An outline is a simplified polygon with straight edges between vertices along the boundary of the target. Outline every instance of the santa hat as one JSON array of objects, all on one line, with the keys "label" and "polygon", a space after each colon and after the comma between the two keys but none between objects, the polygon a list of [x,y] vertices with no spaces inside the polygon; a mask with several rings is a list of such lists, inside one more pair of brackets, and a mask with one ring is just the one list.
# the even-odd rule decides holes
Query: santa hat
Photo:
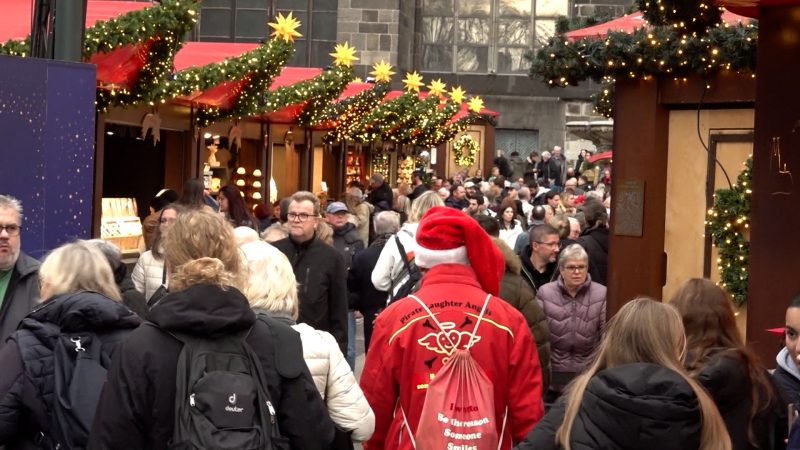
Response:
[{"label": "santa hat", "polygon": [[421,268],[431,268],[440,264],[458,264],[471,265],[475,271],[479,282],[484,290],[494,295],[498,295],[500,283],[504,270],[504,258],[489,236],[480,226],[477,221],[460,211],[449,207],[438,206],[430,209],[420,221],[416,234],[417,247],[415,251],[415,263]]}]

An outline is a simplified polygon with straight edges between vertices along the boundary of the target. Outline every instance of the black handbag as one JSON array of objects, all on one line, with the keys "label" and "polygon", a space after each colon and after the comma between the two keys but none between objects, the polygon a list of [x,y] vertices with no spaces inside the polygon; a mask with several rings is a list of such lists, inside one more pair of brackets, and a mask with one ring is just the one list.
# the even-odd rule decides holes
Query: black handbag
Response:
[{"label": "black handbag", "polygon": [[169,294],[169,291],[166,285],[166,264],[163,269],[162,278],[162,283],[160,287],[155,291],[147,302],[148,307],[151,309],[157,305],[163,298]]},{"label": "black handbag", "polygon": [[342,430],[337,426],[335,429],[335,434],[334,439],[330,446],[330,450],[354,450],[354,445],[351,436],[352,432]]}]

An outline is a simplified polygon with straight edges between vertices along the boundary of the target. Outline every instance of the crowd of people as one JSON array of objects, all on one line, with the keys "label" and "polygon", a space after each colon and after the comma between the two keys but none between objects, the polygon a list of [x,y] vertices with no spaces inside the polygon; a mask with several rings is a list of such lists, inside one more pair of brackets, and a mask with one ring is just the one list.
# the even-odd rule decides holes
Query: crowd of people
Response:
[{"label": "crowd of people", "polygon": [[[415,171],[411,184],[391,187],[381,174],[372,175],[369,186],[350,185],[339,201],[323,202],[312,192],[299,191],[278,202],[248,210],[235,186],[224,186],[214,200],[198,180],[187,181],[180,195],[168,189],[154,198],[143,228],[145,248],[129,275],[117,248],[102,240],[72,241],[50,252],[41,264],[19,250],[24,228],[22,203],[8,195],[0,195],[0,446],[10,449],[89,448],[93,449],[244,448],[343,449],[361,441],[365,450],[427,448],[426,443],[448,441],[452,448],[585,449],[793,449],[788,406],[800,402],[800,295],[787,307],[785,341],[772,375],[743,342],[727,293],[708,279],[688,279],[669,300],[632,299],[607,321],[606,298],[610,179],[596,172],[588,179],[585,152],[570,166],[557,147],[551,153],[507,160],[500,152],[489,178],[461,172],[446,180]],[[363,318],[366,357],[360,378],[355,375],[356,319]],[[473,376],[456,376],[453,367],[470,369]],[[432,393],[451,407],[436,409]]]}]

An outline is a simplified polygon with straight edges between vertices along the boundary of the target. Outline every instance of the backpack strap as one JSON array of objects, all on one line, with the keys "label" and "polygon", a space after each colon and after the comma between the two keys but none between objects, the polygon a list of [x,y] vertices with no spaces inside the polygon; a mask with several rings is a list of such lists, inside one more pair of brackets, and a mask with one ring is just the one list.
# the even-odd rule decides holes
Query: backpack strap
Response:
[{"label": "backpack strap", "polygon": [[303,356],[302,343],[299,334],[288,325],[283,324],[264,314],[258,312],[257,319],[267,325],[273,338],[275,365],[278,372],[283,378],[294,379],[301,375],[306,362],[301,358],[297,359],[297,355]]},{"label": "backpack strap", "polygon": [[395,289],[401,280],[402,280],[411,273],[411,262],[408,257],[405,249],[402,243],[397,235],[395,235],[394,239],[404,266],[404,271],[401,271],[397,278],[392,280],[391,286],[389,292],[391,298],[394,293]]},{"label": "backpack strap", "polygon": [[[474,344],[474,340],[479,326],[485,313],[491,294],[487,294],[487,295],[477,321],[466,347],[467,350]],[[413,294],[408,296],[417,301],[423,308],[429,316],[436,324],[440,330],[444,331],[444,329],[438,320],[423,301]],[[451,350],[449,356],[455,349],[455,345],[447,333],[443,333],[445,337],[451,345]]]},{"label": "backpack strap", "polygon": [[409,424],[407,419],[403,408],[400,404],[401,414],[402,414],[405,427],[407,429],[413,448],[416,449],[416,442]]}]

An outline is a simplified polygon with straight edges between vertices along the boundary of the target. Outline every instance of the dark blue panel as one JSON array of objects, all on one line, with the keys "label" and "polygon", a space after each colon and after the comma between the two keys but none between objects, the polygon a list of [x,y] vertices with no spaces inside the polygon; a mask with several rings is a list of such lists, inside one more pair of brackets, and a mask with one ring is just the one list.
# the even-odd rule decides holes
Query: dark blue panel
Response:
[{"label": "dark blue panel", "polygon": [[91,233],[93,178],[94,173],[95,69],[93,65],[79,64],[29,58],[20,58],[0,56],[0,135],[4,136],[5,144],[0,147],[0,193],[13,195],[23,202],[24,213],[22,249],[37,258],[60,244],[76,237],[89,238]]}]

